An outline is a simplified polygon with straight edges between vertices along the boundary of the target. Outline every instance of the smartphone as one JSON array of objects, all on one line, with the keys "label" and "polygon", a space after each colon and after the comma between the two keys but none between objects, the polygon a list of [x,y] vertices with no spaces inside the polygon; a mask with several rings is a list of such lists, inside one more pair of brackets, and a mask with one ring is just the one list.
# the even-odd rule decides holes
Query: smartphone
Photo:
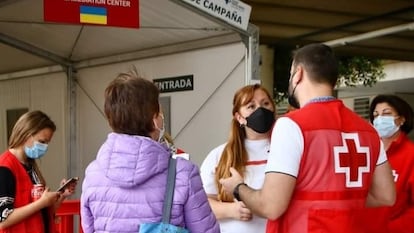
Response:
[{"label": "smartphone", "polygon": [[57,189],[57,192],[64,192],[64,191],[68,186],[74,182],[78,181],[79,178],[77,177],[73,177],[69,179]]}]

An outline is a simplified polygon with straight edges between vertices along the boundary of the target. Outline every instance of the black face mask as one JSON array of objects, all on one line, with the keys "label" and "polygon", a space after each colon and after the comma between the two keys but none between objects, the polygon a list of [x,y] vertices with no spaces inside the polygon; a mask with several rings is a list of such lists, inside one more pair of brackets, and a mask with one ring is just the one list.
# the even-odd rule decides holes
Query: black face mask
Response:
[{"label": "black face mask", "polygon": [[[294,95],[296,87],[297,87],[297,83],[296,86],[293,88],[292,93],[289,93],[289,91],[291,88],[288,88],[288,101],[289,105],[296,109],[299,109],[300,107],[300,105],[298,101]],[[291,81],[294,74],[293,74],[290,79],[289,82],[289,86],[291,87]]]},{"label": "black face mask", "polygon": [[265,133],[269,131],[272,127],[275,120],[274,113],[274,112],[262,107],[260,107],[254,111],[250,116],[246,117],[247,122],[246,126],[247,126],[255,131],[255,132],[260,133]]},{"label": "black face mask", "polygon": [[298,109],[300,108],[300,104],[299,103],[294,95],[294,93],[296,86],[295,86],[294,90],[293,88],[292,94],[288,94],[288,100],[289,106],[290,104],[293,108]]}]

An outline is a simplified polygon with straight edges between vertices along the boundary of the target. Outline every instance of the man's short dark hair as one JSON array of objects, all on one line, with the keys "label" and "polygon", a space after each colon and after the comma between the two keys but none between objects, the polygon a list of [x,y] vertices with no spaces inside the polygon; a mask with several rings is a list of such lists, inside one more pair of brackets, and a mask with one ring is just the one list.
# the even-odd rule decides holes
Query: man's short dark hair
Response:
[{"label": "man's short dark hair", "polygon": [[295,68],[299,64],[304,67],[306,71],[309,75],[312,80],[318,83],[329,83],[333,87],[335,86],[338,78],[338,64],[337,60],[333,51],[329,46],[322,44],[310,44],[298,49],[293,52],[293,64]]}]

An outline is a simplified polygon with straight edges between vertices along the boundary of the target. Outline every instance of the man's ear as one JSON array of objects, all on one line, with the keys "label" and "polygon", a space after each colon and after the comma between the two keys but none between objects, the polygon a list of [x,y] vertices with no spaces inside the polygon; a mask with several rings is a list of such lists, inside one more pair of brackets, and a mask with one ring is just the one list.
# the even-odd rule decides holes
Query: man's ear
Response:
[{"label": "man's ear", "polygon": [[303,66],[299,65],[296,68],[296,74],[291,78],[293,78],[292,83],[297,85],[300,81],[301,83],[305,70],[304,72]]}]

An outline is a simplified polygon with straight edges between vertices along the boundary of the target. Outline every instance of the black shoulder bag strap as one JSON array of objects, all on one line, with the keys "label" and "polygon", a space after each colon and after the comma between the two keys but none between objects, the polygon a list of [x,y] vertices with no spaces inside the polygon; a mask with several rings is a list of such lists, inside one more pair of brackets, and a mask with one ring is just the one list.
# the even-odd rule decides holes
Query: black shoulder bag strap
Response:
[{"label": "black shoulder bag strap", "polygon": [[170,157],[169,160],[168,174],[167,181],[167,186],[166,190],[164,203],[163,208],[163,215],[162,222],[165,223],[170,223],[172,205],[174,193],[175,184],[176,172],[176,159]]}]

